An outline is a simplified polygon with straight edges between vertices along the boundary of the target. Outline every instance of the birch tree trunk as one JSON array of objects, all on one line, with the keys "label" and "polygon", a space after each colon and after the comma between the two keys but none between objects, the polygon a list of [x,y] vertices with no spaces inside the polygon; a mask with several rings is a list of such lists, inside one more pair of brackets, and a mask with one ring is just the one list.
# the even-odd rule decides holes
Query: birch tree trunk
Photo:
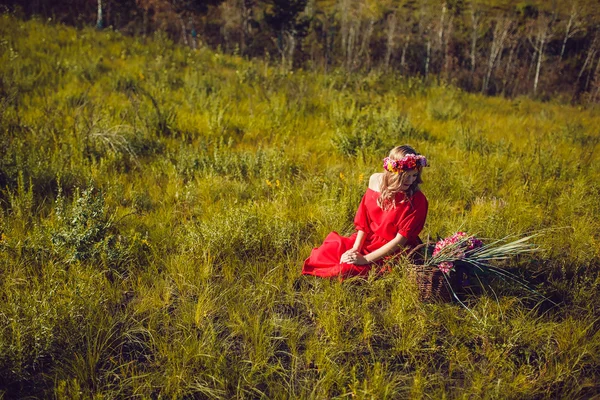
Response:
[{"label": "birch tree trunk", "polygon": [[396,22],[397,24],[396,11],[387,17],[387,40],[386,51],[384,61],[384,70],[388,71],[391,56],[395,49],[396,41]]},{"label": "birch tree trunk", "polygon": [[370,57],[369,46],[372,33],[375,22],[374,18],[370,18],[367,26],[363,35],[360,49],[357,56],[355,64],[357,65],[361,62],[358,60],[365,60],[364,64],[368,70],[370,66]]},{"label": "birch tree trunk", "polygon": [[97,19],[96,28],[98,29],[102,29],[103,27],[103,25],[102,0],[97,0]]},{"label": "birch tree trunk", "polygon": [[506,66],[504,70],[504,74],[502,82],[502,96],[504,96],[506,92],[507,82],[508,82],[508,78],[510,75],[512,64],[512,62],[515,51],[517,40],[516,41],[514,37],[511,39],[509,39],[509,43],[510,43],[508,59],[506,63]]},{"label": "birch tree trunk", "polygon": [[351,0],[340,0],[339,6],[341,15],[340,23],[341,43],[342,55],[345,59],[346,67],[348,64],[348,44],[350,32],[349,21],[349,11],[351,4]]},{"label": "birch tree trunk", "polygon": [[329,72],[328,71],[328,67],[330,62],[330,52],[333,47],[334,37],[332,32],[330,33],[330,27],[328,18],[324,18],[324,27],[322,35],[322,41],[324,42],[324,46],[325,54],[324,53],[325,61],[324,60],[325,73]]},{"label": "birch tree trunk", "polygon": [[474,9],[474,6],[472,6],[471,11],[471,26],[472,30],[471,35],[471,47],[470,62],[471,84],[474,88],[475,80],[475,73],[477,57],[477,44],[478,34],[480,22],[480,16],[479,12]]},{"label": "birch tree trunk", "polygon": [[544,55],[544,49],[548,38],[549,26],[550,23],[547,18],[539,17],[542,21],[538,21],[537,34],[537,39],[536,44],[533,46],[537,53],[537,58],[535,74],[534,79],[533,94],[536,95],[538,86],[541,67],[543,61]]},{"label": "birch tree trunk", "polygon": [[282,69],[286,71],[287,65],[287,58],[286,43],[285,32],[281,31],[279,31],[277,39],[273,38],[276,47],[280,54],[281,60],[280,64]]},{"label": "birch tree trunk", "polygon": [[510,29],[512,22],[508,19],[503,19],[501,20],[497,20],[493,33],[492,42],[490,48],[490,54],[488,59],[486,75],[485,76],[481,92],[486,94],[494,67],[498,56],[504,47],[504,42]]},{"label": "birch tree trunk", "polygon": [[444,71],[444,76],[447,80],[450,76],[451,69],[450,66],[450,47],[453,30],[454,25],[453,24],[453,19],[451,16],[448,20],[444,44],[444,65],[443,63]]},{"label": "birch tree trunk", "polygon": [[406,73],[406,55],[407,51],[410,41],[410,34],[407,33],[404,44],[402,49],[400,65],[403,73]]},{"label": "birch tree trunk", "polygon": [[562,61],[566,48],[567,41],[576,34],[582,30],[582,17],[581,19],[582,11],[578,8],[579,4],[576,0],[572,5],[572,6],[566,28],[565,29],[565,34],[561,48],[559,59],[559,63]]},{"label": "birch tree trunk", "polygon": [[[574,85],[574,92],[573,99],[578,98],[581,91],[579,83],[583,75],[587,69],[589,65],[593,65],[593,61],[595,58],[597,51],[597,47],[596,49],[599,34],[597,33],[594,37],[591,43],[587,53],[586,58],[582,67],[579,73],[576,81]],[[586,79],[586,84],[584,87],[589,83]]]},{"label": "birch tree trunk", "polygon": [[189,19],[189,23],[191,40],[191,44],[193,49],[197,49],[197,32],[195,26],[194,20],[192,16],[190,16]]},{"label": "birch tree trunk", "polygon": [[148,12],[147,8],[144,7],[142,23],[142,36],[145,38],[147,36],[148,26]]},{"label": "birch tree trunk", "polygon": [[447,4],[445,0],[442,5],[440,16],[438,33],[437,34],[438,38],[437,43],[437,48],[442,58],[441,62],[437,71],[437,79],[439,84],[440,77],[442,70],[446,62],[445,55],[446,57],[444,43],[445,45],[445,19],[447,11]]},{"label": "birch tree trunk", "polygon": [[273,38],[274,43],[280,54],[281,58],[281,68],[285,71],[289,71],[293,65],[295,49],[296,47],[296,40],[295,31],[283,30],[279,32],[277,39]]},{"label": "birch tree trunk", "polygon": [[600,94],[600,57],[597,63],[595,71],[594,70],[593,85],[594,85],[596,89],[590,99],[593,103],[594,102],[598,99],[598,95]]},{"label": "birch tree trunk", "polygon": [[425,80],[427,80],[429,72],[429,68],[431,55],[431,41],[428,36],[426,44],[426,50],[425,69]]},{"label": "birch tree trunk", "polygon": [[[592,77],[594,76],[595,72],[598,68],[597,66],[596,69],[594,71],[590,71],[590,72],[587,77],[585,86],[584,87],[584,92],[588,91],[589,85]],[[591,65],[592,69],[593,69],[594,62],[594,58],[593,57]],[[597,52],[595,52],[594,55],[595,58],[595,56]],[[600,62],[599,63],[600,65]]]},{"label": "birch tree trunk", "polygon": [[595,57],[596,49],[596,44],[598,36],[597,34],[592,41],[588,50],[588,52],[586,58],[582,67],[578,75],[577,80],[578,81],[580,80],[590,61],[592,59]]},{"label": "birch tree trunk", "polygon": [[546,41],[546,31],[544,31],[541,35],[539,41],[539,45],[537,61],[536,70],[534,81],[534,88],[533,92],[535,96],[537,94],[537,90],[539,79],[540,71],[544,53],[544,48]]},{"label": "birch tree trunk", "polygon": [[574,15],[576,12],[574,6],[571,12],[569,19],[566,27],[565,36],[563,41],[559,58],[559,63],[561,62],[563,57],[566,46],[566,44],[570,36],[570,33],[574,17]]},{"label": "birch tree trunk", "polygon": [[187,36],[187,32],[186,28],[185,23],[182,16],[181,15],[177,15],[180,25],[182,38],[182,42],[187,46],[189,46],[189,42]]},{"label": "birch tree trunk", "polygon": [[444,28],[445,18],[447,10],[447,5],[445,1],[444,1],[442,5],[442,10],[441,10],[439,26],[438,33],[438,39],[440,48],[441,48],[443,44],[444,32]]},{"label": "birch tree trunk", "polygon": [[347,40],[346,57],[346,68],[350,71],[352,71],[354,66],[355,50],[355,43],[357,39],[358,33],[360,27],[359,25],[358,30],[353,23],[349,28]]},{"label": "birch tree trunk", "polygon": [[293,66],[294,62],[295,50],[297,42],[296,41],[296,32],[286,32],[287,39],[288,57],[287,56],[288,61],[287,70],[291,70]]}]

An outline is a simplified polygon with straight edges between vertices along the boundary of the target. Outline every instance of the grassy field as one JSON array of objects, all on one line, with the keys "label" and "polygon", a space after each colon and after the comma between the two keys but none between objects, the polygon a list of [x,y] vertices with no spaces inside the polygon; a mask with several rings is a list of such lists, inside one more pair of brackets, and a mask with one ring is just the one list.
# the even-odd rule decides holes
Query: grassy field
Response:
[{"label": "grassy field", "polygon": [[[55,398],[387,398],[589,398],[600,395],[600,113],[597,107],[583,108],[517,98],[510,100],[463,93],[449,85],[425,87],[420,81],[374,73],[367,76],[281,71],[277,66],[176,46],[160,35],[145,41],[110,32],[82,30],[2,15],[0,25],[0,399],[29,396]],[[380,171],[381,160],[392,146],[409,143],[430,159],[422,187],[431,207],[422,237],[435,239],[462,229],[488,239],[546,230],[536,241],[544,250],[533,257],[512,260],[504,265],[557,304],[539,300],[515,286],[494,282],[493,291],[466,300],[472,314],[457,304],[422,304],[402,262],[389,274],[342,282],[300,277],[301,263],[331,230],[350,234],[354,213],[371,173]]]}]

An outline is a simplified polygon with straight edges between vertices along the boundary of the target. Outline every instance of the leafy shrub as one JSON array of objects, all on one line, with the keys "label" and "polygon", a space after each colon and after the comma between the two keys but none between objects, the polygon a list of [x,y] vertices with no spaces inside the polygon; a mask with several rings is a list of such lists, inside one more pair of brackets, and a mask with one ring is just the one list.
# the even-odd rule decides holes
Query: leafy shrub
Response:
[{"label": "leafy shrub", "polygon": [[149,246],[146,240],[138,233],[127,235],[120,234],[115,224],[115,215],[106,208],[103,192],[90,185],[87,189],[81,191],[77,188],[70,206],[60,191],[55,204],[56,226],[49,226],[51,233],[51,240],[56,254],[67,263],[81,262],[86,261],[103,265],[121,273],[128,272],[127,267],[145,262],[149,253]]},{"label": "leafy shrub", "polygon": [[52,240],[57,252],[63,255],[66,262],[71,262],[87,260],[97,258],[101,251],[101,245],[109,234],[111,226],[111,220],[105,211],[105,205],[103,193],[93,187],[89,187],[82,192],[77,188],[71,208],[66,206],[64,197],[60,191],[56,203],[55,210],[59,227],[52,235]]}]

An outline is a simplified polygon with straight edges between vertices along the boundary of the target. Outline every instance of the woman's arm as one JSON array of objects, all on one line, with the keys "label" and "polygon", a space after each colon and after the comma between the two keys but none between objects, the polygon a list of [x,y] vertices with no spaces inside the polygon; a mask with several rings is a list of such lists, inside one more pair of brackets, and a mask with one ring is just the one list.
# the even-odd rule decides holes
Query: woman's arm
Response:
[{"label": "woman's arm", "polygon": [[403,247],[407,244],[408,239],[400,234],[397,234],[396,237],[386,244],[378,249],[368,254],[363,256],[360,254],[355,254],[355,259],[350,263],[357,265],[363,265],[371,263],[378,260],[383,257],[387,255],[395,250],[399,247]]},{"label": "woman's arm", "polygon": [[365,239],[365,232],[361,230],[358,230],[354,245],[353,244],[352,250],[359,252],[361,249]]}]

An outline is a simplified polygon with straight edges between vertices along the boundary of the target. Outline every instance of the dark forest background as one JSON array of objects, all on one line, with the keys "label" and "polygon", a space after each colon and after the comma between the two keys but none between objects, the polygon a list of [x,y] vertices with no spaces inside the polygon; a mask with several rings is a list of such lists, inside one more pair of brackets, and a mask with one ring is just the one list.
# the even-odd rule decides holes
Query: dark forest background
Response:
[{"label": "dark forest background", "polygon": [[27,3],[4,0],[5,8],[22,17],[38,16],[77,26],[96,25],[98,29],[113,29],[130,35],[145,36],[163,32],[176,42],[196,48],[204,46],[249,58],[260,57],[278,62],[286,69],[300,68],[327,71],[395,73],[432,82],[447,82],[469,91],[510,97],[526,95],[545,100],[559,96],[562,100],[583,103],[600,101],[600,2],[596,0],[557,1],[463,0],[379,0],[205,0],[32,0]]}]

